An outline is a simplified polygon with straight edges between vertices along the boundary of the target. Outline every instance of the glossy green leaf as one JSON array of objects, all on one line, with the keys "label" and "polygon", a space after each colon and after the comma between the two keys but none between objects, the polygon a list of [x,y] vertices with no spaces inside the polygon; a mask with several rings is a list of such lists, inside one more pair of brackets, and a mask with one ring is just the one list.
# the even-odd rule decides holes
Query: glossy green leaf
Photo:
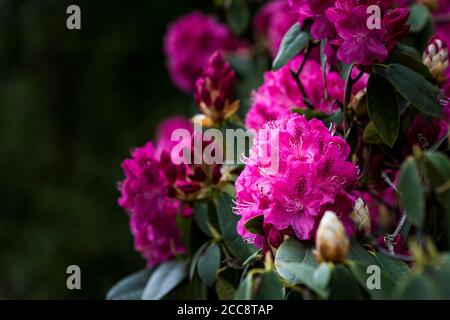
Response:
[{"label": "glossy green leaf", "polygon": [[369,116],[378,134],[387,145],[392,148],[397,140],[400,126],[400,114],[399,105],[397,100],[395,91],[388,81],[387,81],[381,76],[375,73],[369,78],[368,87],[368,110]]},{"label": "glossy green leaf", "polygon": [[378,264],[378,262],[374,255],[370,253],[359,244],[355,239],[351,239],[350,248],[349,252],[348,259],[352,260],[366,263],[371,264]]},{"label": "glossy green leaf", "polygon": [[237,232],[237,222],[239,221],[239,217],[233,213],[231,208],[232,202],[232,197],[228,194],[224,193],[217,199],[215,201],[219,224],[224,240],[228,248],[235,257],[241,262],[246,260],[256,249],[245,243],[242,239]]},{"label": "glossy green leaf", "polygon": [[273,69],[277,70],[286,65],[289,61],[300,53],[308,44],[311,38],[308,32],[301,30],[299,23],[295,23],[286,33],[283,38],[277,55],[273,63]]},{"label": "glossy green leaf", "polygon": [[209,214],[208,207],[207,203],[197,202],[196,202],[194,206],[194,220],[198,226],[207,236],[212,237],[211,230],[210,232],[210,227],[208,226],[209,222]]},{"label": "glossy green leaf", "polygon": [[249,300],[253,297],[252,296],[253,278],[251,274],[247,274],[236,292],[235,297],[236,300]]},{"label": "glossy green leaf", "polygon": [[189,268],[189,279],[191,280],[193,279],[195,274],[195,270],[197,269],[197,264],[199,259],[201,255],[205,249],[207,247],[208,243],[204,243],[204,244],[200,246],[200,247],[195,253],[192,257]]},{"label": "glossy green leaf", "polygon": [[299,241],[294,238],[288,238],[281,244],[276,253],[275,262],[275,266],[278,266],[279,263],[292,263],[290,262],[299,263],[303,263],[312,267],[316,267],[318,264],[314,256],[311,248],[306,246]]},{"label": "glossy green leaf", "polygon": [[231,29],[235,34],[239,35],[245,31],[249,23],[250,19],[250,12],[246,0],[231,0],[230,3],[227,14],[227,21]]},{"label": "glossy green leaf", "polygon": [[377,131],[373,122],[369,122],[366,126],[363,133],[363,141],[369,144],[379,144],[383,143],[383,141],[379,135]]},{"label": "glossy green leaf", "polygon": [[152,273],[153,269],[143,269],[128,276],[124,278],[115,284],[108,292],[106,298],[108,300],[140,300],[142,296],[143,291],[149,278]]},{"label": "glossy green leaf", "polygon": [[213,285],[216,279],[216,273],[220,266],[221,258],[221,252],[219,246],[215,244],[210,244],[212,245],[208,246],[200,256],[197,265],[197,271],[200,278],[203,282],[209,286]]},{"label": "glossy green leaf", "polygon": [[254,234],[261,235],[263,234],[263,229],[264,215],[259,215],[252,218],[245,223],[245,226],[246,230]]},{"label": "glossy green leaf", "polygon": [[305,263],[287,262],[277,262],[277,271],[285,281],[292,285],[304,285],[313,291],[318,295],[323,298],[327,297],[329,293],[328,288],[324,288],[321,284],[316,282],[314,276],[316,268],[312,266]]},{"label": "glossy green leaf", "polygon": [[394,292],[393,297],[394,299],[407,300],[432,300],[439,299],[439,292],[435,285],[429,278],[422,274],[411,274],[410,276],[404,279],[399,283]]},{"label": "glossy green leaf", "polygon": [[219,276],[216,281],[216,285],[215,285],[217,296],[218,296],[220,300],[233,300],[236,293],[236,290],[230,282],[224,278]]},{"label": "glossy green leaf", "polygon": [[397,281],[404,277],[409,275],[411,270],[405,262],[401,260],[390,257],[388,255],[378,252],[374,254],[379,263],[379,266],[390,276],[392,280]]},{"label": "glossy green leaf", "polygon": [[166,296],[170,292],[183,281],[186,276],[187,272],[187,261],[171,260],[172,261],[165,262],[156,267],[149,279],[142,295],[142,300],[159,300]]},{"label": "glossy green leaf", "polygon": [[[360,261],[351,261],[347,263],[351,272],[362,288],[374,299],[385,299],[390,297],[395,286],[394,282],[387,272],[380,266],[377,264],[373,264]],[[379,287],[376,286],[378,279],[379,281]]]},{"label": "glossy green leaf", "polygon": [[362,294],[357,282],[353,276],[343,265],[339,264],[333,270],[330,283],[330,300],[358,300],[362,298]]},{"label": "glossy green leaf", "polygon": [[254,281],[256,282],[255,287],[255,292],[252,298],[256,300],[284,300],[284,290],[281,282],[277,273],[273,271],[268,271],[256,276]]},{"label": "glossy green leaf", "polygon": [[395,51],[391,53],[387,62],[389,64],[393,63],[400,64],[407,67],[428,79],[430,81],[435,81],[429,69],[422,61],[422,57],[419,59],[411,53],[408,53],[399,51]]},{"label": "glossy green leaf", "polygon": [[402,198],[402,202],[408,217],[408,218],[412,224],[418,227],[422,227],[425,211],[425,195],[421,184],[421,180],[416,165],[415,161],[411,156],[401,165],[400,178],[398,188]]},{"label": "glossy green leaf", "polygon": [[411,6],[411,10],[409,18],[408,23],[410,26],[410,31],[414,33],[416,33],[422,31],[425,27],[427,23],[430,18],[430,14],[429,11],[426,6],[425,6],[421,4],[414,4]]},{"label": "glossy green leaf", "polygon": [[400,95],[419,111],[434,118],[442,118],[443,114],[439,102],[438,104],[439,89],[426,80],[426,79],[416,72],[402,65],[396,64],[390,64],[385,71],[385,76],[387,79],[394,87]]}]

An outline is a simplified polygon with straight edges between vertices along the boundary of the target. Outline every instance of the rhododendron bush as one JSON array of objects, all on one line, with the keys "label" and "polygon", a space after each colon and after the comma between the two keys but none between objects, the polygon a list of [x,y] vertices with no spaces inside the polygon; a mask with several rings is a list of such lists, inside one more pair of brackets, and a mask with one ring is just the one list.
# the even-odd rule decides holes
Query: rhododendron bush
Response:
[{"label": "rhododendron bush", "polygon": [[[162,121],[155,137],[143,146],[132,149],[129,159],[123,161],[124,180],[119,183],[120,197],[118,203],[128,215],[136,249],[146,261],[146,268],[120,281],[108,293],[108,299],[450,299],[450,182],[449,135],[450,105],[448,45],[450,41],[450,0],[397,1],[393,0],[277,0],[264,2],[233,0],[216,3],[216,12],[206,13],[198,11],[186,14],[169,25],[164,40],[168,71],[175,87],[191,96],[198,109],[190,118],[176,117]],[[240,151],[229,145],[228,133],[252,129],[251,145]],[[234,162],[223,161],[228,153],[236,156]],[[184,140],[179,131],[190,136]],[[204,158],[208,153],[214,161]]]}]

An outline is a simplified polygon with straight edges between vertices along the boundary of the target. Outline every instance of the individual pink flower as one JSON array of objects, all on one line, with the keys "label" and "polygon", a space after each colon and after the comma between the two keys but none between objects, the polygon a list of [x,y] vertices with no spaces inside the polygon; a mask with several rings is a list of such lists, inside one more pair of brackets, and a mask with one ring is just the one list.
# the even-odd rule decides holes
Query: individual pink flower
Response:
[{"label": "individual pink flower", "polygon": [[302,26],[304,26],[307,20],[311,18],[311,33],[314,39],[323,39],[333,35],[335,30],[334,26],[326,16],[326,10],[334,5],[335,0],[288,0],[292,10],[298,13],[298,19]]},{"label": "individual pink flower", "polygon": [[192,209],[181,202],[173,191],[177,180],[185,179],[186,173],[184,164],[177,166],[170,162],[169,154],[171,149],[170,138],[172,131],[181,127],[191,130],[192,124],[189,128],[187,120],[180,118],[174,118],[162,123],[157,134],[158,138],[156,149],[151,141],[141,147],[133,150],[131,158],[124,161],[122,165],[125,175],[125,179],[120,185],[121,196],[118,204],[128,212],[130,219],[130,228],[135,240],[135,248],[147,261],[149,267],[153,266],[169,259],[175,255],[184,253],[185,249],[181,239],[181,232],[177,226],[177,215],[188,216],[192,213]]},{"label": "individual pink flower", "polygon": [[[358,168],[350,162],[346,160],[350,153],[350,147],[343,138],[333,135],[320,120],[314,119],[307,121],[305,117],[292,113],[288,113],[276,121],[266,123],[255,138],[243,171],[236,181],[236,204],[235,211],[240,217],[238,232],[246,241],[251,241],[260,246],[270,240],[269,245],[275,246],[282,235],[290,235],[302,240],[312,239],[321,217],[328,210],[335,212],[343,223],[348,234],[354,234],[354,224],[349,216],[359,195],[353,190],[358,178]],[[260,215],[264,216],[265,237],[260,237],[246,230],[245,223],[250,219]]]},{"label": "individual pink flower", "polygon": [[287,0],[271,0],[261,8],[254,17],[253,24],[254,29],[257,35],[265,41],[272,57],[275,57],[277,53],[282,40],[285,34],[289,29],[297,20],[297,14],[291,10]]},{"label": "individual pink flower", "polygon": [[[306,106],[301,92],[291,73],[291,70],[297,70],[303,58],[297,57],[279,70],[266,72],[264,76],[264,82],[252,95],[252,105],[246,116],[245,124],[248,128],[259,129],[265,122],[275,120],[281,115],[294,108],[306,108]],[[345,87],[345,82],[338,73],[333,71],[327,72],[327,85],[329,97],[325,98],[323,75],[320,64],[312,60],[307,62],[300,76],[300,80],[314,108],[327,114],[336,111],[338,107],[335,102],[343,102]],[[353,93],[359,91],[367,82],[367,77],[364,77],[355,85]]]},{"label": "individual pink flower", "polygon": [[[337,53],[337,57],[346,64],[350,64],[371,65],[377,62],[382,62],[387,58],[390,51],[395,47],[396,43],[404,37],[409,29],[406,24],[409,14],[409,10],[405,8],[390,9],[394,1],[366,0],[359,1],[353,0],[336,0],[334,7],[328,8],[326,13],[327,17],[335,26],[338,37],[333,39],[333,44],[339,47]],[[380,28],[368,29],[367,22],[370,16],[367,12],[369,5],[379,5],[382,14]]]},{"label": "individual pink flower", "polygon": [[164,50],[166,57],[170,75],[175,85],[184,92],[192,92],[195,87],[195,82],[199,77],[210,56],[216,51],[229,52],[234,52],[245,47],[245,43],[233,36],[227,26],[218,22],[211,16],[206,15],[198,11],[196,11],[179,18],[170,24],[164,39]]}]

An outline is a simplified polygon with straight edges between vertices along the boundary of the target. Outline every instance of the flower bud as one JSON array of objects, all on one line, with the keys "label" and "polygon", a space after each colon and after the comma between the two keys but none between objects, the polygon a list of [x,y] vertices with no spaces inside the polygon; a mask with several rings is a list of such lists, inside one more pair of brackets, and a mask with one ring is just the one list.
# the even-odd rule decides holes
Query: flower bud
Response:
[{"label": "flower bud", "polygon": [[423,54],[423,63],[429,68],[431,73],[436,80],[439,85],[444,84],[447,80],[444,74],[449,65],[448,54],[448,48],[444,41],[438,36],[435,36],[430,39],[428,46],[425,50]]},{"label": "flower bud", "polygon": [[355,224],[357,230],[359,231],[363,231],[367,234],[369,234],[371,229],[371,223],[368,206],[367,206],[361,198],[358,198],[355,203],[354,209],[350,215],[350,217]]},{"label": "flower bud", "polygon": [[235,74],[228,63],[224,59],[220,52],[215,52],[210,58],[208,63],[205,67],[201,76],[197,81],[194,97],[196,102],[204,116],[210,120],[208,121],[202,119],[203,123],[217,124],[233,115],[239,109],[239,101],[232,101],[233,89],[235,81]]},{"label": "flower bud", "polygon": [[334,212],[330,211],[326,211],[320,222],[316,235],[316,245],[315,256],[319,262],[342,262],[347,257],[349,250],[349,239],[346,233],[343,225]]}]

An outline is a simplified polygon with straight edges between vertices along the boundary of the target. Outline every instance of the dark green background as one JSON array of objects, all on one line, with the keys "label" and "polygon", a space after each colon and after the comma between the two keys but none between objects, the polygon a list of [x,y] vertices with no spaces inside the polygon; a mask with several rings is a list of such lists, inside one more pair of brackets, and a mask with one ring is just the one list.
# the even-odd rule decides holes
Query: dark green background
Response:
[{"label": "dark green background", "polygon": [[[116,182],[123,178],[119,163],[127,156],[130,147],[139,146],[152,137],[156,123],[168,115],[188,113],[191,107],[190,97],[183,95],[172,86],[167,73],[162,52],[162,39],[168,22],[195,8],[205,8],[211,1],[191,1],[171,0],[165,1],[135,0],[125,1],[1,0],[0,5],[0,169],[0,298],[103,298],[107,290],[116,280],[142,267],[145,263],[134,251],[126,214],[117,206]],[[69,4],[79,4],[82,11],[82,31],[69,31],[66,27],[66,9]],[[66,267],[72,264],[80,265],[82,272],[82,290],[69,291],[66,287]]]}]

